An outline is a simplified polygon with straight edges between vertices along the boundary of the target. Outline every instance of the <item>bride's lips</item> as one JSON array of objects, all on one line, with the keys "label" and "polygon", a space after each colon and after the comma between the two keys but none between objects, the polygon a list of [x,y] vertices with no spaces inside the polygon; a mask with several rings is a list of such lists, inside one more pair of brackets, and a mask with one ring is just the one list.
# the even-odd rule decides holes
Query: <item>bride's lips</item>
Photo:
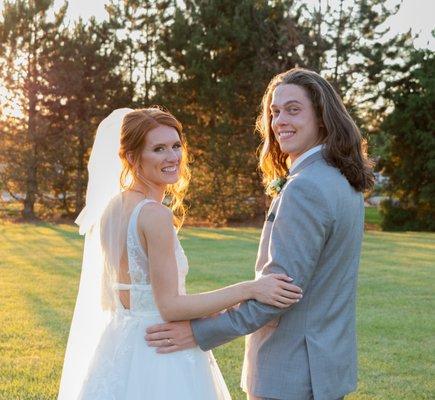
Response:
[{"label": "bride's lips", "polygon": [[179,173],[178,172],[178,166],[176,165],[171,166],[163,167],[161,170],[162,173],[166,174],[170,174],[170,175]]}]

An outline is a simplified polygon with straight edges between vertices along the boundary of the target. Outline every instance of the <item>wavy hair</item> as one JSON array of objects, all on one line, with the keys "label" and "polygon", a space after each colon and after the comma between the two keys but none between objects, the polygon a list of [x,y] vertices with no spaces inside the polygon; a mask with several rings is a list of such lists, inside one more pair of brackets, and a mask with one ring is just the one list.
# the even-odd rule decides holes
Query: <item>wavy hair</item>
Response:
[{"label": "wavy hair", "polygon": [[304,89],[313,105],[317,117],[322,123],[319,132],[324,146],[323,153],[328,164],[338,168],[348,181],[357,191],[362,192],[371,189],[374,183],[373,164],[367,157],[367,145],[358,128],[346,109],[341,99],[329,82],[313,71],[300,68],[293,68],[274,77],[270,82],[262,99],[261,110],[256,122],[256,130],[261,136],[259,167],[263,175],[263,182],[267,188],[271,181],[279,177],[285,176],[288,170],[287,163],[288,155],[282,152],[271,128],[271,118],[270,108],[273,92],[278,85],[285,84],[292,84],[300,86]]},{"label": "wavy hair", "polygon": [[[188,164],[189,161],[186,141],[183,132],[181,123],[169,112],[158,106],[134,110],[126,115],[123,120],[121,131],[121,141],[119,155],[122,162],[122,171],[120,181],[122,189],[129,189],[138,181],[143,182],[138,172],[140,168],[141,156],[147,133],[153,129],[163,125],[176,129],[179,135],[182,147],[182,155],[180,166],[180,179],[174,184],[168,185],[165,193],[170,199],[169,206],[173,212],[175,225],[179,229],[183,223],[186,212],[186,208],[183,201],[187,191],[191,176],[190,170]],[[131,162],[127,159],[129,153]]]}]

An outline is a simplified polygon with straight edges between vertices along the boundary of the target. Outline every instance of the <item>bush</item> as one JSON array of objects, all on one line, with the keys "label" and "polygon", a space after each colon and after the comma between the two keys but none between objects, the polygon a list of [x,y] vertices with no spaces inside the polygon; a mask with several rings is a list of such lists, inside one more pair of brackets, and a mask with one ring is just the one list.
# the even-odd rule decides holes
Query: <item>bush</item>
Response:
[{"label": "bush", "polygon": [[388,231],[435,231],[435,215],[428,217],[421,209],[414,207],[406,207],[390,199],[382,202],[381,204],[380,211],[382,220],[381,225],[382,229]]}]

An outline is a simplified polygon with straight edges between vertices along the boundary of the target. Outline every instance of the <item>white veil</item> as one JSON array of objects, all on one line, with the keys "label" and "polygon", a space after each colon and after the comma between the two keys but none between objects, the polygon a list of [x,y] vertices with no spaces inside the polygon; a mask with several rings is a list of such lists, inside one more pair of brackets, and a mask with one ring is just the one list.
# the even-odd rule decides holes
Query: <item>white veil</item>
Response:
[{"label": "white veil", "polygon": [[[111,272],[107,265],[107,257],[117,260],[118,255],[104,254],[100,234],[100,225],[103,214],[113,199],[116,204],[116,196],[121,193],[120,178],[122,165],[119,156],[121,126],[124,116],[134,110],[126,108],[114,111],[99,124],[88,165],[89,177],[86,198],[86,205],[76,220],[80,234],[85,234],[82,268],[78,294],[67,345],[59,391],[58,400],[76,400],[79,394],[97,346],[104,330],[107,325],[114,302],[112,289],[113,277],[107,275]],[[115,236],[120,230],[120,222],[113,217],[110,221],[111,226],[104,229],[105,233],[112,232]],[[116,240],[116,237],[106,238],[102,240]],[[116,210],[111,215],[117,215]]]}]

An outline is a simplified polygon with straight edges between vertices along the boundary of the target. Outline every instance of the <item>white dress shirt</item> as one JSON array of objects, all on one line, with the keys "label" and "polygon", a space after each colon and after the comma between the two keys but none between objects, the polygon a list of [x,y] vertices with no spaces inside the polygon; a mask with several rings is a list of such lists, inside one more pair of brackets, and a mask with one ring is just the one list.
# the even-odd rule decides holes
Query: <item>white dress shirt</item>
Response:
[{"label": "white dress shirt", "polygon": [[324,146],[325,145],[321,144],[314,147],[301,154],[291,165],[289,171],[290,176],[295,169],[297,165],[298,165],[304,160],[313,154],[319,151],[321,151]]}]

